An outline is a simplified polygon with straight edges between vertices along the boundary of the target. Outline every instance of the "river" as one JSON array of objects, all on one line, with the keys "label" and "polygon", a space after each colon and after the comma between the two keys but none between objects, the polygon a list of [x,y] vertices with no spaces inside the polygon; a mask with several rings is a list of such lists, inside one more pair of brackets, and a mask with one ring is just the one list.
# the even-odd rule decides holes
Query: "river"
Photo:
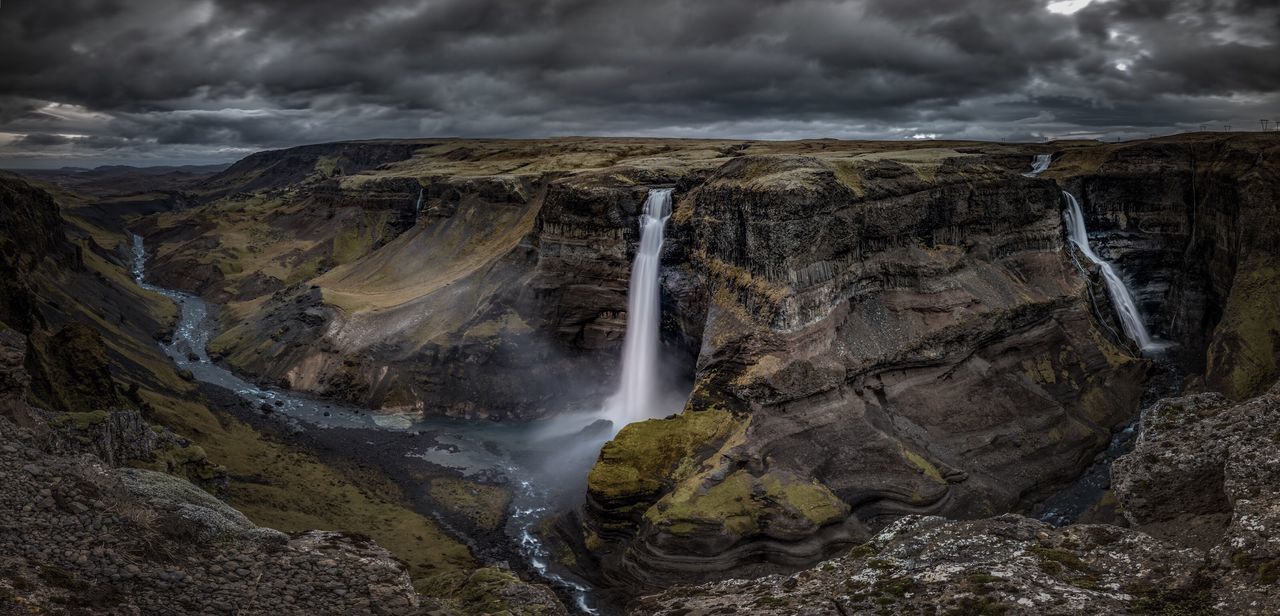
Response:
[{"label": "river", "polygon": [[[615,432],[600,422],[600,414],[566,415],[543,421],[521,424],[441,419],[410,419],[405,416],[384,416],[362,408],[252,383],[212,360],[205,349],[217,326],[207,302],[200,297],[146,283],[146,252],[143,238],[133,235],[131,273],[139,286],[170,298],[179,309],[179,317],[170,341],[161,346],[178,368],[189,371],[196,380],[234,392],[255,408],[270,407],[269,417],[286,425],[290,432],[347,428],[371,429],[432,435],[403,453],[472,478],[504,478],[512,495],[506,534],[531,570],[572,598],[579,613],[596,614],[589,586],[553,571],[551,555],[534,530],[548,514],[581,501],[586,475],[601,446]],[[366,446],[364,440],[352,439],[350,447]]]}]

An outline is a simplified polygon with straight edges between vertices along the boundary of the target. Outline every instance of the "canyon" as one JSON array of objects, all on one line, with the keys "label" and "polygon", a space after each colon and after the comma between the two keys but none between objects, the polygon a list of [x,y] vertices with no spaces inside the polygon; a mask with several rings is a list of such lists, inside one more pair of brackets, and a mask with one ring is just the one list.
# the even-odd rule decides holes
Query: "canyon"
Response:
[{"label": "canyon", "polygon": [[[89,452],[111,467],[101,485],[115,486],[136,467],[179,475],[245,513],[241,531],[264,526],[293,534],[269,539],[299,560],[331,558],[364,610],[403,596],[405,613],[562,613],[568,609],[614,613],[899,613],[938,604],[968,613],[1158,612],[1177,602],[1208,613],[1269,613],[1275,564],[1272,418],[1280,352],[1280,141],[1269,134],[1197,133],[1130,142],[989,143],[623,139],[352,141],[256,153],[226,168],[165,176],[162,191],[143,193],[52,176],[2,176],[5,226],[0,294],[13,394],[1,408],[7,441],[19,441],[3,470],[54,465],[69,478]],[[655,194],[663,195],[654,266],[653,349],[628,350],[644,215]],[[1127,428],[1139,435],[1077,512],[1048,525],[1046,502],[1073,486]],[[624,379],[623,357],[647,357],[643,390],[660,393],[640,408],[599,415]],[[209,341],[175,352],[183,313],[160,288],[208,305]],[[29,572],[39,592],[9,591],[32,603],[85,594]],[[82,574],[75,559],[57,566],[98,585],[151,583]],[[536,447],[536,427],[568,421],[572,428]],[[534,502],[521,483],[564,482]],[[216,367],[246,386],[211,383],[200,371]],[[141,434],[161,434],[147,449],[120,448]],[[557,458],[575,441],[589,444],[587,457]],[[314,528],[367,535],[367,539],[304,534]],[[146,247],[135,272],[134,233]],[[536,469],[532,457],[564,461]]]}]

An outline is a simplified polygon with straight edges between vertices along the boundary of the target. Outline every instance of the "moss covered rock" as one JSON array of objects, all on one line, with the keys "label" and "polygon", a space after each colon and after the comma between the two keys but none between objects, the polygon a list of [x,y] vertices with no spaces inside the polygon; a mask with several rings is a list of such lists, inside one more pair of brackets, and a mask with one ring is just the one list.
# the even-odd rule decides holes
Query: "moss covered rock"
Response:
[{"label": "moss covered rock", "polygon": [[1214,330],[1212,340],[1208,349],[1206,382],[1213,389],[1221,392],[1234,399],[1242,399],[1263,393],[1280,375],[1280,264],[1261,258],[1253,258],[1246,261],[1238,267],[1223,316]]},{"label": "moss covered rock", "polygon": [[701,411],[689,411],[663,419],[653,419],[628,425],[604,446],[588,477],[588,499],[611,519],[635,519],[656,500],[661,490],[693,474],[702,460],[699,454],[712,451],[742,425],[728,411],[715,408]]},{"label": "moss covered rock", "polygon": [[431,480],[428,492],[430,497],[446,514],[459,517],[478,530],[488,531],[497,530],[505,519],[508,506],[510,502],[510,494],[502,487],[453,478],[438,478]]},{"label": "moss covered rock", "polygon": [[803,478],[785,471],[769,472],[756,476],[745,470],[738,470],[717,482],[709,482],[701,476],[688,479],[646,511],[645,518],[654,528],[668,535],[668,542],[676,543],[692,535],[715,538],[716,552],[752,536],[761,535],[779,539],[798,539],[809,535],[826,525],[843,521],[850,508],[825,486],[815,480]]}]

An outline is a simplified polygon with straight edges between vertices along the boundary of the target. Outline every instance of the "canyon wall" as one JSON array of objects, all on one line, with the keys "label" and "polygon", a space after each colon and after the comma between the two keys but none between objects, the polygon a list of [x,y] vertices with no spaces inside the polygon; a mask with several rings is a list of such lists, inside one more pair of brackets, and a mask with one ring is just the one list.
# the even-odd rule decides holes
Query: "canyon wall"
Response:
[{"label": "canyon wall", "polygon": [[1239,399],[1260,393],[1280,376],[1276,362],[1280,349],[1271,333],[1280,329],[1280,283],[1276,268],[1280,261],[1280,244],[1274,231],[1280,223],[1280,197],[1280,143],[1269,135],[1245,135],[1233,139],[1205,135],[1173,138],[1095,149],[1068,150],[1046,176],[1060,177],[1064,186],[1078,194],[1103,256],[1114,260],[1136,285],[1143,310],[1156,331],[1179,345],[1177,353],[1192,374],[1202,374],[1203,386]]},{"label": "canyon wall", "polygon": [[673,235],[690,242],[689,260],[674,268],[703,286],[706,305],[690,305],[688,312],[705,312],[694,394],[682,416],[630,425],[605,449],[591,476],[581,527],[586,547],[607,584],[657,586],[727,571],[758,573],[802,565],[860,541],[892,519],[911,512],[974,518],[1027,506],[1074,478],[1136,407],[1148,365],[1106,334],[1093,317],[1106,291],[1063,250],[1060,192],[1050,180],[1024,177],[987,156],[954,152],[875,157],[744,156],[727,163],[678,199]]},{"label": "canyon wall", "polygon": [[[1171,354],[1190,376],[1186,387],[1217,389],[1237,398],[1255,394],[1276,378],[1275,240],[1276,166],[1272,144],[1252,137],[1199,136],[1114,145],[1074,143],[1058,145],[668,142],[653,140],[419,143],[405,159],[353,167],[312,151],[307,174],[293,152],[284,179],[220,180],[218,186],[258,182],[267,187],[246,197],[211,190],[208,204],[147,223],[141,229],[155,245],[157,275],[214,298],[229,296],[215,348],[236,369],[297,388],[395,411],[505,420],[527,419],[598,402],[612,387],[625,319],[627,281],[640,206],[649,187],[675,186],[675,205],[663,254],[663,342],[674,367],[694,384],[683,414],[630,425],[604,448],[590,478],[585,507],[557,523],[557,541],[576,555],[577,571],[599,583],[635,589],[702,577],[764,573],[804,566],[864,539],[904,514],[974,518],[1030,507],[1070,482],[1133,416],[1151,366],[1122,336],[1095,267],[1064,243],[1061,188],[1080,197],[1095,248],[1130,280],[1154,334],[1177,345]],[[1024,178],[1032,153],[1055,154],[1049,173]],[[211,266],[223,276],[192,284],[179,273]]]}]

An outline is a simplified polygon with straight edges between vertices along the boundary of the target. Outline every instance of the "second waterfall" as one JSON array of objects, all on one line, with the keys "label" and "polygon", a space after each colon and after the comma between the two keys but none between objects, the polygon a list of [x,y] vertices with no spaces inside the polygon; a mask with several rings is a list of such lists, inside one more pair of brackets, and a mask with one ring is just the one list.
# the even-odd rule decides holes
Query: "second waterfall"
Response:
[{"label": "second waterfall", "polygon": [[1064,215],[1069,237],[1082,253],[1098,265],[1122,327],[1126,335],[1137,344],[1140,350],[1145,353],[1157,351],[1162,348],[1149,334],[1134,298],[1128,287],[1112,265],[1093,251],[1090,245],[1083,212],[1077,200],[1070,192],[1062,191],[1068,207]]},{"label": "second waterfall", "polygon": [[615,433],[628,423],[645,419],[652,415],[658,402],[658,356],[660,319],[659,260],[663,243],[664,229],[672,209],[672,189],[653,189],[649,193],[643,208],[640,227],[641,236],[633,264],[630,282],[624,350],[621,363],[621,377],[618,390],[609,400],[605,410],[607,419],[611,420]]}]

